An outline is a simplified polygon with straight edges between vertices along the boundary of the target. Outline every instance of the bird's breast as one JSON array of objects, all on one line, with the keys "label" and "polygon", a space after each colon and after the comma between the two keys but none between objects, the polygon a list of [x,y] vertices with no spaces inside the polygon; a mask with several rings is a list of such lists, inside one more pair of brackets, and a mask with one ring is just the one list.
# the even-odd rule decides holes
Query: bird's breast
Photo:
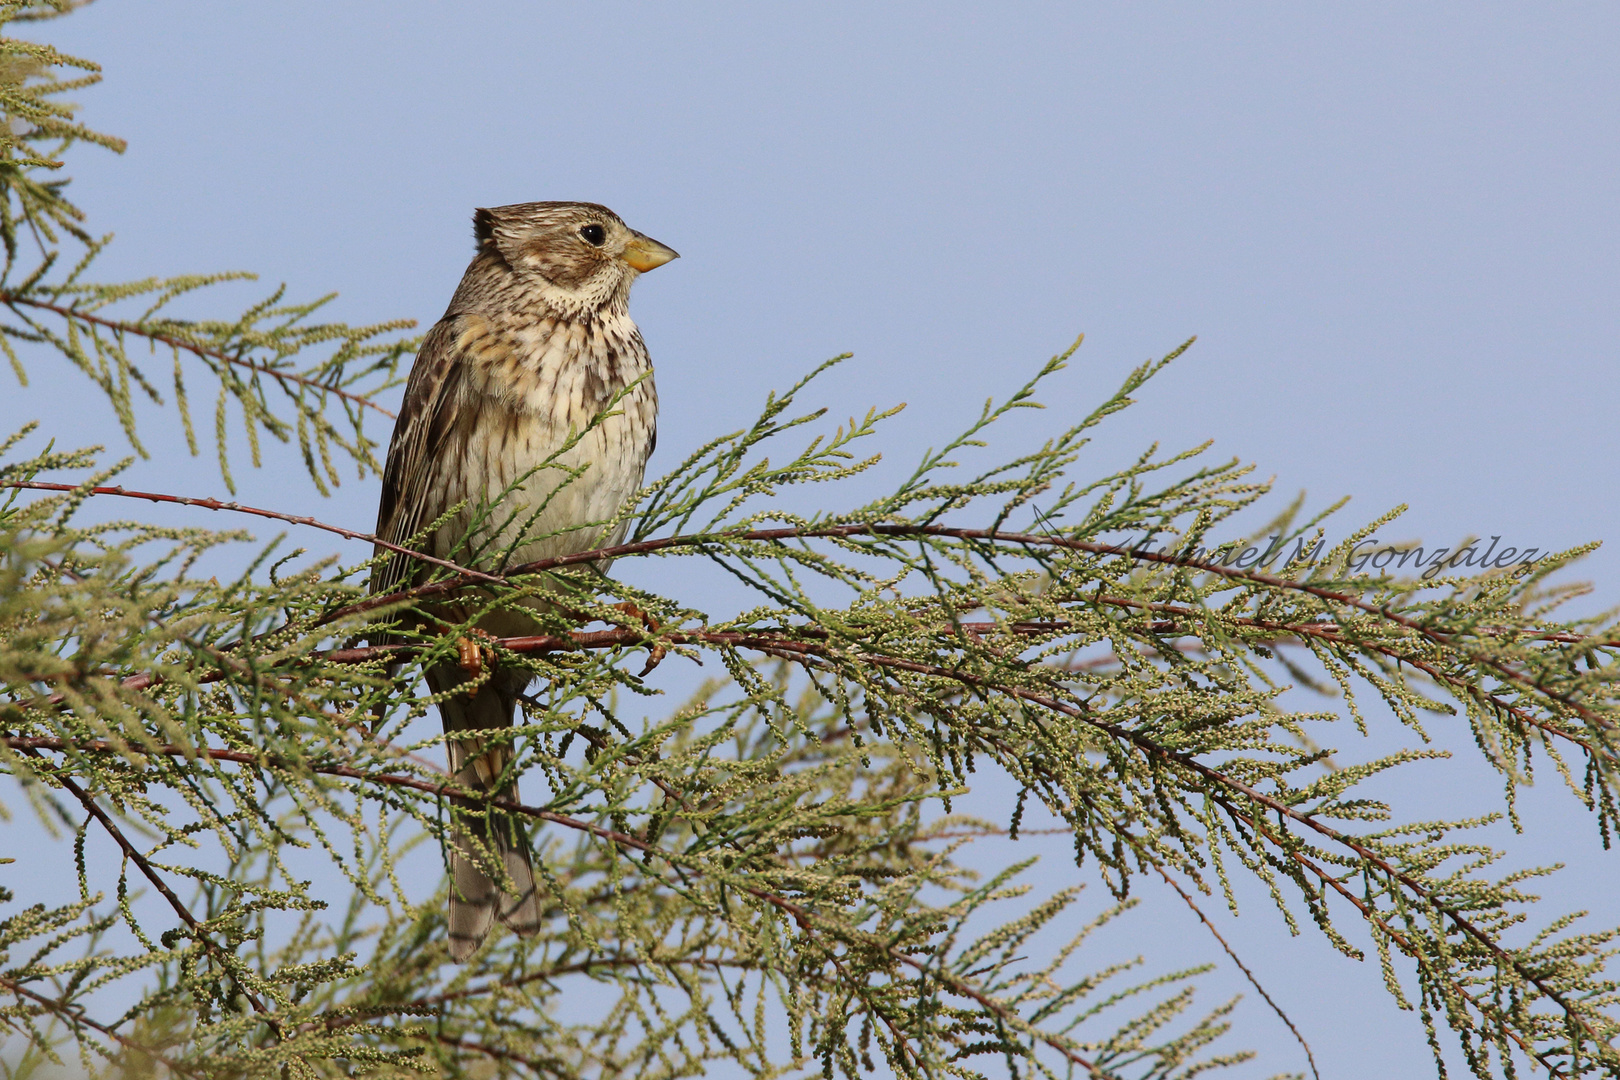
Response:
[{"label": "bird's breast", "polygon": [[[453,500],[487,508],[449,526],[443,539],[454,543],[448,533],[473,528],[481,561],[512,564],[610,545],[624,530],[612,529],[613,536],[591,526],[611,519],[640,485],[655,429],[656,403],[645,346],[628,316],[585,323],[551,319],[504,325],[482,316],[465,315],[456,343],[464,368],[454,455],[460,464],[446,463]],[[489,559],[504,548],[506,556]]]}]

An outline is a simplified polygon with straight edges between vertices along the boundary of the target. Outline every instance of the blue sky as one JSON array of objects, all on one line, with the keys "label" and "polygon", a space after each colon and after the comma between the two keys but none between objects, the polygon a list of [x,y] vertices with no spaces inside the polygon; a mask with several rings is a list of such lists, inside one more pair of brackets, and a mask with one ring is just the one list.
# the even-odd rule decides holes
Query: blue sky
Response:
[{"label": "blue sky", "polygon": [[[1620,12],[1610,5],[1284,4],[864,4],[220,3],[105,0],[35,34],[105,65],[106,83],[81,94],[86,122],[131,140],[125,156],[78,150],[69,171],[95,231],[116,231],[102,278],[248,268],[304,298],[339,290],[334,313],[353,322],[438,317],[470,254],[471,208],[534,199],[600,200],[684,257],[638,284],[632,307],[653,352],[662,406],[657,472],[708,436],[750,420],[763,396],[829,355],[855,352],[822,392],[844,412],[907,401],[883,444],[899,469],[1084,331],[1087,343],[1006,445],[1026,446],[1089,409],[1133,366],[1196,333],[1199,343],[1108,427],[1080,469],[1116,467],[1154,439],[1175,450],[1207,439],[1320,505],[1353,494],[1339,534],[1401,502],[1412,508],[1390,539],[1503,535],[1505,543],[1556,549],[1616,533],[1620,315]],[[1420,1026],[1384,1003],[1376,969],[1344,963],[1251,904],[1258,928],[1232,926],[1275,993],[1291,997],[1327,1074],[1429,1075]],[[1603,902],[1615,870],[1588,820],[1532,795],[1533,859],[1579,859],[1581,874],[1546,890],[1556,907]],[[324,504],[292,470],[238,468],[242,499],[370,528],[377,483],[347,483]],[[45,416],[62,443],[115,442],[110,415],[36,361],[34,389],[5,394],[7,416]],[[125,484],[222,494],[216,468],[162,440]],[[1287,1032],[1250,999],[1232,1042],[1262,1049],[1266,1073],[1303,1066]],[[1620,601],[1620,558],[1611,546],[1592,556],[1577,576],[1597,583],[1587,611]],[[1209,943],[1176,907],[1151,907],[1152,942]],[[1495,790],[1485,773],[1437,778],[1442,795]]]}]

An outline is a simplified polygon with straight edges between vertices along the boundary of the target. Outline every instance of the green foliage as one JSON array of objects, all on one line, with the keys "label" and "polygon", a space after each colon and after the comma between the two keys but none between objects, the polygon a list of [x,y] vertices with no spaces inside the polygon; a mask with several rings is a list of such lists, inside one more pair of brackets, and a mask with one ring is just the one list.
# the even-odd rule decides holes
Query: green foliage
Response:
[{"label": "green foliage", "polygon": [[[1168,361],[1142,366],[1095,412],[1034,451],[969,474],[992,428],[1019,416],[1067,353],[876,500],[849,497],[887,412],[872,411],[769,461],[823,418],[797,404],[813,375],[768,404],[752,427],[712,441],[640,494],[615,561],[685,559],[722,570],[739,602],[652,593],[598,573],[598,553],[516,567],[493,555],[388,598],[364,595],[370,569],[214,530],[80,522],[87,500],[120,498],[94,451],[27,453],[28,426],[0,448],[0,758],[14,794],[73,847],[72,865],[21,852],[0,911],[0,1010],[14,1035],[2,1064],[18,1076],[71,1058],[77,1070],[141,1075],[693,1076],[726,1063],[755,1075],[1189,1077],[1247,1056],[1215,1048],[1235,1003],[1193,1011],[1193,970],[1155,975],[1130,963],[1086,970],[1086,941],[1126,910],[1144,885],[1236,901],[1241,882],[1258,882],[1287,921],[1360,958],[1368,941],[1392,995],[1479,1077],[1509,1074],[1532,1060],[1561,1076],[1618,1075],[1610,931],[1587,933],[1534,907],[1530,872],[1493,875],[1500,854],[1469,835],[1490,818],[1414,823],[1360,786],[1435,755],[1419,747],[1357,760],[1314,740],[1369,730],[1358,700],[1370,694],[1421,742],[1425,724],[1463,725],[1502,783],[1504,813],[1543,755],[1607,840],[1615,821],[1615,628],[1605,620],[1558,622],[1552,576],[1580,551],[1458,577],[1373,575],[1356,555],[1381,518],[1328,550],[1324,521],[1289,505],[1242,543],[1212,541],[1267,493],[1241,466],[1149,451],[1125,469],[1087,482],[1068,478],[1090,433]],[[8,39],[0,102],[8,110],[3,337],[12,356],[71,361],[106,393],[137,452],[132,387],[159,394],[125,349],[142,340],[175,360],[176,419],[190,432],[182,372],[199,363],[253,430],[294,440],[317,487],[337,482],[334,456],[376,469],[362,422],[410,346],[371,329],[308,325],[313,309],[272,298],[237,318],[184,322],[159,315],[166,303],[219,277],[95,287],[82,280],[98,251],[50,171],[70,142],[116,143],[77,128],[51,70],[94,66]],[[525,666],[536,677],[511,740],[527,801],[480,805],[530,826],[549,904],[546,926],[530,940],[497,933],[465,967],[447,961],[439,848],[453,788],[420,669],[457,651],[468,629],[395,620],[414,601],[455,591],[486,607],[544,600],[545,635],[485,643],[489,664]],[[1004,827],[950,812],[980,773],[1010,777],[1021,791],[1005,826],[1015,836],[1031,799],[1060,822],[1097,893],[1028,894],[1023,862],[980,881],[961,853]],[[637,669],[654,648],[704,663],[709,679],[671,711]],[[67,904],[36,903],[24,881],[52,878],[78,894]],[[781,508],[788,487],[810,485],[824,511],[802,516]],[[201,499],[182,502],[336,531],[315,521]],[[1323,709],[1296,711],[1290,685],[1324,694]],[[84,249],[73,271],[53,277],[66,241]],[[51,13],[51,4],[10,4],[6,19]],[[27,233],[41,256],[24,271],[17,238]],[[1250,543],[1282,554],[1259,567],[1243,554]]]},{"label": "green foliage", "polygon": [[[145,457],[136,429],[136,392],[158,405],[166,404],[158,384],[172,378],[174,401],[192,454],[199,452],[186,385],[186,367],[201,366],[214,385],[213,438],[225,483],[235,491],[225,451],[230,408],[234,401],[256,466],[261,462],[260,431],[286,443],[296,438],[306,470],[322,493],[339,483],[333,447],[356,464],[360,476],[381,470],[363,426],[368,411],[392,419],[373,397],[391,386],[401,360],[412,353],[416,341],[391,336],[412,324],[408,319],[358,328],[309,320],[331,297],[305,303],[287,303],[283,286],[236,317],[188,321],[166,313],[174,301],[210,286],[254,275],[225,273],[99,284],[85,279],[112,236],[93,238],[82,226],[84,214],[65,197],[66,179],[52,177],[67,149],[80,141],[122,152],[124,141],[86,129],[59,95],[99,82],[99,66],[32,42],[0,36],[0,106],[7,120],[0,130],[0,236],[6,259],[0,274],[0,344],[19,383],[28,383],[18,345],[40,346],[71,361],[104,391],[133,447]],[[67,0],[21,0],[0,4],[0,23],[49,17],[72,9]],[[130,354],[134,344],[171,361],[172,376],[159,376]],[[59,273],[64,240],[81,248],[72,266]],[[59,79],[57,68],[85,74]],[[325,359],[306,357],[329,346]]]}]

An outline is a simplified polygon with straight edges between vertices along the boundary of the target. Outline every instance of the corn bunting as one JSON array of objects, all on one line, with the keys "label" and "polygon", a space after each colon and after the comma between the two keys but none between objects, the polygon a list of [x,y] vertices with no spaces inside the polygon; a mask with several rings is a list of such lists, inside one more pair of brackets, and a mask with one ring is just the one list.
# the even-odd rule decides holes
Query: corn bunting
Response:
[{"label": "corn bunting", "polygon": [[[477,210],[473,219],[477,250],[444,316],[428,333],[414,363],[386,459],[376,536],[486,571],[619,543],[624,524],[606,535],[602,526],[638,488],[655,441],[656,400],[646,345],[628,314],[628,291],[638,275],[677,257],[677,252],[627,227],[610,209],[589,203],[539,202]],[[533,934],[542,919],[525,832],[517,822],[481,812],[470,799],[455,816],[446,855],[451,879],[448,920],[450,953],[459,962],[476,950],[497,918],[519,934]],[[510,742],[484,740],[469,733],[509,727],[530,676],[526,671],[448,661],[431,665],[424,674],[440,708],[454,781],[466,789],[517,801]],[[496,637],[536,633],[533,619],[521,608],[481,606],[476,598],[424,607],[423,621],[472,629]],[[380,565],[370,582],[373,595],[397,592],[421,580],[425,567],[398,554]],[[600,415],[622,393],[608,417]]]}]

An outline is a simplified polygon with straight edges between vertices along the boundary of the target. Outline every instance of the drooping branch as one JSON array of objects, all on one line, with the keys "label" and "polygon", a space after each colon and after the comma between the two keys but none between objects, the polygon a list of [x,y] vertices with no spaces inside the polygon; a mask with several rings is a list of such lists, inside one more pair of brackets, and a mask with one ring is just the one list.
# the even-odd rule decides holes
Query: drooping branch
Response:
[{"label": "drooping branch", "polygon": [[288,382],[322,393],[329,393],[362,407],[372,409],[391,420],[396,419],[396,415],[366,396],[347,391],[296,373],[272,367],[138,324],[108,319],[71,306],[62,305],[13,291],[0,290],[0,302],[12,308],[26,307],[50,312],[68,320],[79,320],[117,333],[138,336],[154,342],[271,377],[287,388]]},{"label": "drooping branch", "polygon": [[[487,791],[473,790],[448,778],[438,783],[400,774],[377,773],[337,763],[293,762],[273,755],[204,747],[159,746],[143,748],[141,752],[181,758],[195,756],[264,768],[304,771],[388,787],[408,789],[439,798],[454,799],[586,833],[618,847],[651,856],[694,876],[705,875],[705,868],[642,838],[578,818],[492,796]],[[1010,1025],[1041,1040],[1096,1080],[1121,1080],[1078,1053],[1069,1041],[1031,1027],[1001,1002],[937,964],[928,964],[870,935],[863,935],[863,944],[883,951],[890,959],[938,981],[990,1011]],[[3,740],[12,748],[35,754],[45,749],[61,752],[120,752],[118,746],[101,740],[74,741],[51,737],[7,737]],[[735,882],[741,890],[789,915],[805,934],[816,934],[822,920],[806,907],[776,893],[745,882]],[[898,1051],[904,1056],[904,1036],[895,1030]],[[837,955],[828,951],[829,961],[837,965]]]},{"label": "drooping branch", "polygon": [[[134,863],[140,871],[192,932],[194,938],[215,958],[256,1012],[265,1017],[265,1021],[279,1037],[280,1026],[261,999],[241,981],[237,958],[203,932],[197,920],[151,863],[132,843],[94,798],[65,773],[56,772],[52,778],[67,790],[115,842],[125,857]],[[16,746],[37,759],[44,760],[36,747]]]},{"label": "drooping branch", "polygon": [[[1460,911],[1436,897],[1427,886],[1398,869],[1359,840],[1184,753],[1166,748],[1140,733],[1095,717],[1083,708],[1019,688],[991,686],[970,675],[939,668],[931,673],[1016,697],[1081,721],[1132,745],[1150,757],[1189,770],[1217,787],[1210,794],[1226,811],[1265,837],[1292,859],[1304,858],[1276,838],[1255,815],[1241,810],[1222,790],[1242,797],[1321,836],[1354,853],[1361,862],[1397,882],[1491,954],[1493,958],[1553,1002],[1596,1043],[1614,1053],[1584,1013],[1547,982],[1543,975],[1526,967]],[[1365,917],[1372,914],[1338,879],[1313,866],[1319,877],[1356,906]],[[1408,942],[1403,948],[1422,963],[1422,955]],[[1393,934],[1393,929],[1381,923],[1382,928]]]}]

